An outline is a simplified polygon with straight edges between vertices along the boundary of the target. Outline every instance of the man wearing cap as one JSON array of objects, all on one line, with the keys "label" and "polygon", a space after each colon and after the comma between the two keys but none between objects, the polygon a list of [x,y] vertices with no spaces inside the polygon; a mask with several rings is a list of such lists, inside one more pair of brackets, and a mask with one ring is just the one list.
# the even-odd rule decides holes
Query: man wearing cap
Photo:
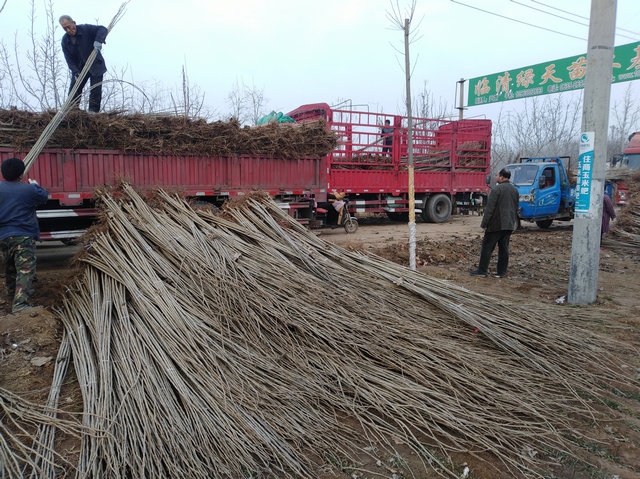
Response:
[{"label": "man wearing cap", "polygon": [[511,173],[507,168],[502,168],[498,174],[497,184],[490,192],[481,222],[481,226],[485,231],[482,243],[478,269],[470,271],[471,276],[488,276],[488,269],[491,257],[496,245],[498,245],[497,271],[495,277],[502,278],[506,277],[509,260],[509,246],[511,234],[518,228],[519,191],[510,181]]},{"label": "man wearing cap", "polygon": [[21,182],[25,169],[23,161],[17,158],[10,158],[3,161],[0,168],[4,181],[0,181],[0,248],[4,256],[5,268],[5,277],[7,298],[12,305],[13,313],[33,308],[28,301],[34,292],[33,285],[36,269],[36,242],[39,238],[40,232],[36,214],[36,206],[43,204],[48,200],[48,193],[33,180],[26,183]]},{"label": "man wearing cap", "polygon": [[86,24],[78,25],[69,15],[62,15],[58,21],[66,33],[62,36],[61,45],[64,56],[72,75],[69,92],[72,90],[91,53],[94,49],[98,51],[87,75],[82,80],[73,100],[78,100],[87,81],[90,79],[89,112],[97,114],[100,110],[102,95],[102,85],[103,75],[107,70],[104,59],[101,53],[102,44],[104,44],[108,31],[105,26]]}]

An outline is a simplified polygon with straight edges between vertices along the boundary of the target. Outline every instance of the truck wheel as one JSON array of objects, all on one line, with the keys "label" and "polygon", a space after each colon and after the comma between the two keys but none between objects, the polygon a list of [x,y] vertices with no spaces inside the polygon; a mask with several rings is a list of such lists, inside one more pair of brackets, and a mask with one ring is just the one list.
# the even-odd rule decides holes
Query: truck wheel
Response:
[{"label": "truck wheel", "polygon": [[358,228],[359,224],[357,219],[353,217],[351,217],[346,220],[344,224],[344,228],[347,234],[352,234],[356,232]]},{"label": "truck wheel", "polygon": [[436,194],[428,199],[425,211],[423,211],[423,219],[429,222],[436,223],[442,223],[448,220],[452,211],[452,205],[451,200],[446,194]]},{"label": "truck wheel", "polygon": [[387,215],[390,221],[395,222],[408,222],[409,218],[409,213],[407,212],[387,212]]},{"label": "truck wheel", "polygon": [[191,204],[192,208],[197,209],[202,209],[210,213],[215,214],[219,213],[220,212],[220,208],[219,208],[215,205],[212,203],[200,200],[195,200],[191,202]]},{"label": "truck wheel", "polygon": [[548,219],[550,220],[546,220],[536,221],[537,226],[542,229],[548,229],[551,225],[553,221],[552,219]]}]

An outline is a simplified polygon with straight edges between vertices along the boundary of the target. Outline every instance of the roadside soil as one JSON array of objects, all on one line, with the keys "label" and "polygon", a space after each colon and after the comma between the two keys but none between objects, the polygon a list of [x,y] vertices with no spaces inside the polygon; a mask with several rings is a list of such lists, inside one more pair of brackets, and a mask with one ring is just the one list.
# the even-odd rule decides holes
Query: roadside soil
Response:
[{"label": "roadside soil", "polygon": [[[572,236],[572,223],[557,223],[547,230],[526,224],[512,236],[510,265],[507,278],[472,278],[469,273],[477,264],[482,236],[480,217],[459,215],[442,224],[416,223],[416,263],[419,271],[505,302],[533,308],[544,307],[551,315],[567,313],[567,308],[575,308],[598,320],[600,331],[640,350],[640,252],[636,249],[612,249],[605,246],[600,252],[597,302],[591,306],[567,305]],[[78,247],[46,244],[39,247],[37,292],[33,302],[46,307],[11,315],[9,305],[0,302],[0,386],[33,401],[44,403],[48,394],[61,337],[60,323],[52,312],[60,302],[65,287],[74,273],[72,259]],[[550,469],[549,478],[640,478],[640,394],[627,404],[621,399],[623,416],[605,425],[595,426],[591,434],[602,440],[589,456],[590,465],[560,461]],[[408,231],[407,224],[391,223],[385,218],[362,219],[358,232],[348,235],[341,229],[313,230],[322,238],[349,250],[372,253],[409,266]],[[359,468],[376,472],[370,476],[360,474],[354,477],[429,477],[420,461],[401,445],[397,445],[397,455],[376,460],[363,457]],[[78,410],[80,397],[73,378],[69,378],[62,389],[61,407]],[[640,358],[636,355],[624,358],[630,365],[629,387],[638,389]],[[471,462],[469,478],[496,478],[495,470]],[[66,453],[72,456],[79,446],[68,443]],[[345,470],[343,475],[330,477],[350,477],[351,473]],[[490,270],[495,273],[495,253]]]},{"label": "roadside soil", "polygon": [[[562,297],[566,301],[568,287],[573,228],[573,222],[555,222],[549,229],[543,230],[532,223],[523,223],[522,227],[512,235],[510,245],[510,264],[507,278],[494,278],[497,247],[493,255],[488,278],[471,277],[469,271],[476,268],[479,257],[483,231],[480,227],[481,217],[474,215],[451,216],[451,221],[439,224],[416,222],[416,269],[432,276],[451,281],[472,290],[519,304],[537,303],[562,304]],[[605,237],[600,255],[600,267],[598,275],[598,297],[593,309],[598,311],[606,304],[602,314],[609,314],[612,307],[630,308],[630,312],[636,315],[640,312],[640,303],[637,297],[640,288],[636,281],[640,258],[640,249],[619,250],[607,247]],[[341,229],[329,230],[320,230],[321,237],[346,249],[372,253],[403,265],[409,266],[409,229],[407,224],[391,223],[383,218],[361,219],[361,225],[356,233],[348,235]]]}]

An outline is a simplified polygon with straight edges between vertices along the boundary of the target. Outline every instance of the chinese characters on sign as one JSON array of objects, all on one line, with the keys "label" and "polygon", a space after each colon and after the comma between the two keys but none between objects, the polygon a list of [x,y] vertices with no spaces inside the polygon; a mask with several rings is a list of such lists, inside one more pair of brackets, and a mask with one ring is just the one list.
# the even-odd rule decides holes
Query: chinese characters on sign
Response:
[{"label": "chinese characters on sign", "polygon": [[582,132],[580,139],[579,152],[578,175],[576,187],[575,214],[588,213],[590,208],[591,198],[592,172],[594,153],[594,132]]},{"label": "chinese characters on sign", "polygon": [[[580,55],[516,69],[475,78],[469,80],[468,101],[468,106],[473,106],[534,96],[555,93],[583,88],[587,69],[587,55]],[[618,46],[614,48],[614,62],[612,66],[612,83],[635,80],[640,78],[640,42]]]}]

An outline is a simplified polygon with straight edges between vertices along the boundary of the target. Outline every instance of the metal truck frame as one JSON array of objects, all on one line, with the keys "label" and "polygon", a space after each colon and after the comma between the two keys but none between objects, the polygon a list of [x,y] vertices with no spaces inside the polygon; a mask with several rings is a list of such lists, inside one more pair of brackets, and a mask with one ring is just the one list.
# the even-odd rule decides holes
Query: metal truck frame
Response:
[{"label": "metal truck frame", "polygon": [[[269,193],[281,207],[302,223],[307,224],[313,213],[308,197],[326,194],[325,158],[305,157],[286,159],[265,155],[232,155],[216,157],[193,155],[176,156],[172,155],[144,154],[110,150],[88,150],[44,149],[33,164],[28,176],[38,181],[49,192],[49,201],[37,210],[42,240],[70,241],[79,236],[96,221],[98,212],[94,199],[94,189],[104,186],[114,186],[124,180],[138,189],[150,191],[160,187],[169,191],[177,191],[193,200],[219,205],[230,198],[244,196],[252,191],[259,190]],[[0,161],[13,156],[21,158],[27,153],[0,147]]]},{"label": "metal truck frame", "polygon": [[[327,201],[327,194],[333,190],[348,193],[351,213],[385,213],[392,219],[408,219],[408,150],[407,117],[332,109],[324,102],[300,107],[288,114],[298,122],[325,119],[329,128],[339,136],[338,148],[323,157],[281,158],[275,155],[234,155],[216,156],[156,154],[94,149],[79,150],[63,149],[44,149],[34,162],[28,176],[38,181],[49,193],[49,200],[37,213],[41,229],[41,240],[72,241],[98,220],[93,191],[98,187],[113,186],[124,180],[141,191],[159,188],[180,193],[194,200],[220,205],[226,200],[260,190],[267,193],[296,220],[311,227],[319,225],[315,213],[315,204]],[[415,118],[413,133],[416,211],[427,221],[444,222],[453,211],[464,213],[481,208],[488,191],[486,178],[490,171],[491,122],[487,120],[469,120],[455,121]],[[384,151],[380,129],[385,119],[390,119],[393,126],[392,145]],[[23,159],[28,151],[18,151],[10,147],[0,147],[0,161],[13,156]]]},{"label": "metal truck frame", "polygon": [[[324,119],[330,129],[339,136],[338,147],[327,156],[328,174],[327,191],[348,192],[355,213],[383,213],[393,220],[407,220],[409,211],[408,146],[408,118],[403,116],[348,110],[332,110],[326,102],[301,106],[287,115],[298,121]],[[424,221],[439,223],[448,220],[453,211],[464,214],[481,209],[488,193],[487,178],[490,173],[491,120],[475,119],[454,121],[438,119],[414,118],[412,130],[414,169],[415,208]],[[393,129],[391,145],[384,144],[385,135],[381,130],[388,118]]]}]

